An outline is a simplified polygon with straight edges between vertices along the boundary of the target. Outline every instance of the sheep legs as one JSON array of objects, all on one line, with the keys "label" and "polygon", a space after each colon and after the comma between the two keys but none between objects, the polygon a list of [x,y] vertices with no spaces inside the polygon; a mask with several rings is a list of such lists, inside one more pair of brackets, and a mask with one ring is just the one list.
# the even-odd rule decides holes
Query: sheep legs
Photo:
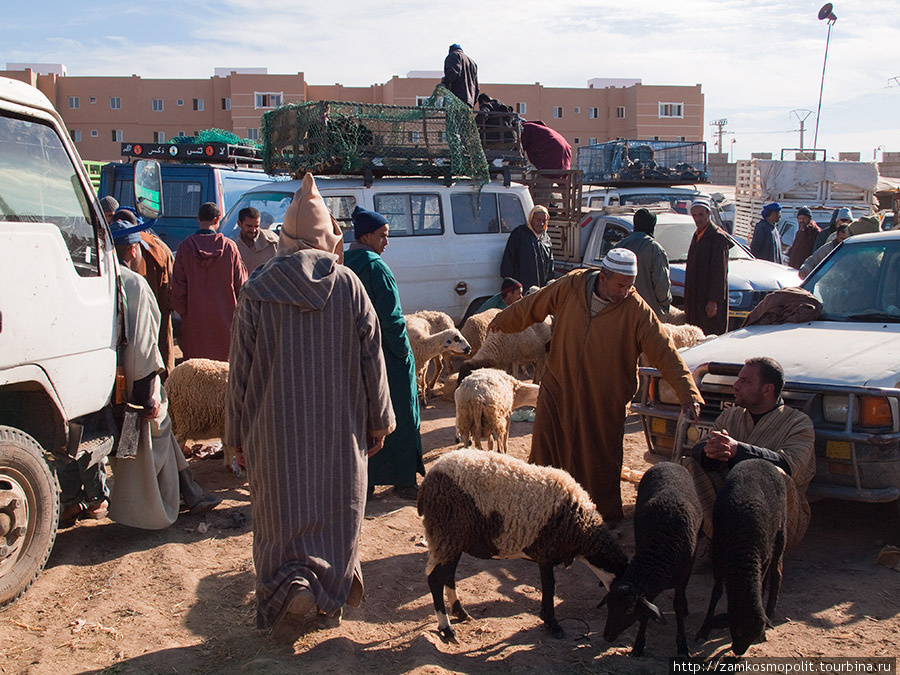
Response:
[{"label": "sheep legs", "polygon": [[[765,623],[769,628],[774,627],[773,619],[782,581],[782,576],[783,554],[785,546],[785,533],[783,529],[776,537],[772,559],[769,565],[764,582],[764,588],[768,586],[768,595],[766,609],[766,619]],[[763,632],[763,639],[765,635]]]},{"label": "sheep legs", "polygon": [[446,611],[446,606],[444,600],[444,588],[446,587],[448,596],[451,602],[451,608],[458,622],[467,620],[471,617],[462,606],[456,593],[455,576],[458,563],[461,557],[461,553],[448,563],[436,565],[428,577],[428,583],[432,594],[433,602],[438,623],[438,634],[444,641],[458,644],[458,640],[455,632],[451,626]]},{"label": "sheep legs", "polygon": [[675,584],[674,607],[676,622],[676,640],[677,654],[680,656],[690,656],[685,631],[685,618],[688,613],[688,608],[686,596],[686,588],[689,577],[689,574],[687,578],[680,580]]},{"label": "sheep legs", "polygon": [[715,608],[723,593],[724,581],[722,574],[718,569],[714,569],[714,585],[707,613],[703,623],[695,638],[704,640],[708,639],[710,631],[713,626]]},{"label": "sheep legs", "polygon": [[555,579],[552,565],[540,564],[539,566],[542,586],[542,593],[541,608],[539,616],[544,622],[546,627],[554,638],[558,639],[564,637],[564,632],[555,617],[554,601],[555,595]]}]

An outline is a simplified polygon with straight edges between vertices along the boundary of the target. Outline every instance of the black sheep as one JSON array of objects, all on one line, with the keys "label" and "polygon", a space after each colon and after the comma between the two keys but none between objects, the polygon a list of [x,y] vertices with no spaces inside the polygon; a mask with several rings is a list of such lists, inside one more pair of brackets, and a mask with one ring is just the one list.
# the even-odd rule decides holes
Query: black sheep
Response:
[{"label": "black sheep", "polygon": [[[717,498],[714,510],[712,551],[714,574],[714,586],[707,615],[697,637],[705,640],[716,619],[714,612],[724,586],[728,600],[728,623],[732,639],[732,649],[737,656],[743,655],[752,643],[765,640],[765,627],[771,626],[782,580],[782,565],[786,534],[786,494],[783,475],[775,465],[763,459],[751,459],[740,462],[729,472],[724,486]],[[763,610],[762,597],[768,591],[766,610]]]},{"label": "black sheep", "polygon": [[674,606],[677,624],[676,646],[678,655],[688,656],[684,622],[687,611],[686,587],[692,572],[698,534],[702,521],[702,511],[690,473],[683,466],[670,462],[662,462],[649,468],[639,483],[634,519],[636,552],[623,575],[615,579],[608,594],[600,604],[608,604],[609,612],[603,638],[611,642],[638,620],[639,628],[632,652],[633,656],[642,656],[645,644],[646,628],[649,619],[665,623],[660,611],[653,601],[660,592],[669,588],[675,588]]}]

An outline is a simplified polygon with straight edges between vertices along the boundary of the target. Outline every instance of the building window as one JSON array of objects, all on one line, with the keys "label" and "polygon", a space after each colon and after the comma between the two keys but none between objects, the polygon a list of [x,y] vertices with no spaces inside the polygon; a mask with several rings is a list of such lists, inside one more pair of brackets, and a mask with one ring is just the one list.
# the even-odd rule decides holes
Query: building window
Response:
[{"label": "building window", "polygon": [[222,110],[230,110],[231,108],[231,99],[229,98],[222,98],[221,101],[221,106]]},{"label": "building window", "polygon": [[90,134],[91,136],[91,137],[95,138],[99,136],[99,134],[98,130],[91,130]]},{"label": "building window", "polygon": [[409,138],[411,143],[419,143],[419,140],[420,136],[418,131],[413,131],[409,133]]},{"label": "building window", "polygon": [[527,114],[526,113],[526,107],[527,107],[525,102],[520,102],[518,103],[517,104],[517,113],[521,115]]},{"label": "building window", "polygon": [[165,138],[165,134],[162,130],[153,132],[154,142],[157,143],[165,143],[166,139]]},{"label": "building window", "polygon": [[658,136],[653,136],[652,140],[657,141],[661,140],[660,139],[660,137]]},{"label": "building window", "polygon": [[116,110],[121,109],[121,97],[110,97],[110,109]]},{"label": "building window", "polygon": [[625,117],[625,107],[623,106],[618,106],[616,109],[616,118],[619,119],[624,119]]},{"label": "building window", "polygon": [[683,103],[669,103],[659,102],[659,118],[683,118]]},{"label": "building window", "polygon": [[574,142],[576,146],[580,144],[580,137],[575,137],[574,140]]},{"label": "building window", "polygon": [[418,96],[418,95],[415,97],[416,101],[416,106],[423,106],[425,103],[430,97],[428,96]]},{"label": "building window", "polygon": [[247,131],[247,138],[250,140],[259,140],[259,128],[249,128]]},{"label": "building window", "polygon": [[204,99],[193,99],[193,111],[204,111],[205,108]]},{"label": "building window", "polygon": [[152,99],[151,108],[152,106],[152,111],[163,111],[164,109],[163,99]]},{"label": "building window", "polygon": [[574,114],[578,115],[579,113],[580,115],[580,107],[576,107],[578,106],[574,107]]},{"label": "building window", "polygon": [[123,130],[112,129],[111,132],[111,140],[114,142],[123,142]]},{"label": "building window", "polygon": [[68,107],[71,109],[79,109],[80,105],[79,97],[72,96],[74,97],[68,97]]},{"label": "building window", "polygon": [[592,119],[597,119],[598,117],[599,109],[596,107],[590,107],[588,113],[589,118]]},{"label": "building window", "polygon": [[595,137],[590,137],[588,140],[588,144],[591,145],[596,145],[598,139]]},{"label": "building window", "polygon": [[179,131],[178,133],[178,137],[182,138],[185,137],[185,132],[183,131]]},{"label": "building window", "polygon": [[269,92],[255,92],[255,108],[275,108],[281,105],[283,96],[281,92],[277,93]]},{"label": "building window", "polygon": [[183,106],[184,104],[184,100],[182,99],[177,99],[176,101],[176,105],[179,106]]},{"label": "building window", "polygon": [[82,138],[82,135],[80,130],[71,130],[70,134],[74,142],[77,143],[81,142]]},{"label": "building window", "polygon": [[89,103],[91,104],[95,104],[97,101],[96,97],[92,96],[90,97],[89,98]]},{"label": "building window", "polygon": [[557,118],[558,119],[563,117],[563,107],[554,107],[553,110],[553,118]]},{"label": "building window", "polygon": [[684,142],[686,141],[686,137],[684,136],[679,137],[680,142],[681,141]]}]

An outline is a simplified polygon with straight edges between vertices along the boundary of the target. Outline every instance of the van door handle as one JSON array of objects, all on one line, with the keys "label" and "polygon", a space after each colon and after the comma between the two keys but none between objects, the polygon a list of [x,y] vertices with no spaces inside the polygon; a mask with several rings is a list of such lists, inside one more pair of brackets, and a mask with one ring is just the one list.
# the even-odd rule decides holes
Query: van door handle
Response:
[{"label": "van door handle", "polygon": [[458,295],[462,296],[467,292],[468,288],[467,284],[464,282],[458,282],[455,287],[455,291]]}]

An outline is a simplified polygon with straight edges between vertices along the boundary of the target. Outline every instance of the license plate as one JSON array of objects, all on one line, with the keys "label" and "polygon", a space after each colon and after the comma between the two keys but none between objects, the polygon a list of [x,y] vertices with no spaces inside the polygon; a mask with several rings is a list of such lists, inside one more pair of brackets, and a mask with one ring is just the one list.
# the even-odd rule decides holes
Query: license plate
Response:
[{"label": "license plate", "polygon": [[851,446],[849,442],[841,441],[826,441],[826,457],[832,459],[836,459],[851,460]]},{"label": "license plate", "polygon": [[665,434],[667,425],[666,424],[666,420],[663,418],[653,418],[651,421],[651,429],[653,433],[660,434]]},{"label": "license plate", "polygon": [[750,311],[745,311],[729,310],[729,318],[744,318],[749,315]]}]

